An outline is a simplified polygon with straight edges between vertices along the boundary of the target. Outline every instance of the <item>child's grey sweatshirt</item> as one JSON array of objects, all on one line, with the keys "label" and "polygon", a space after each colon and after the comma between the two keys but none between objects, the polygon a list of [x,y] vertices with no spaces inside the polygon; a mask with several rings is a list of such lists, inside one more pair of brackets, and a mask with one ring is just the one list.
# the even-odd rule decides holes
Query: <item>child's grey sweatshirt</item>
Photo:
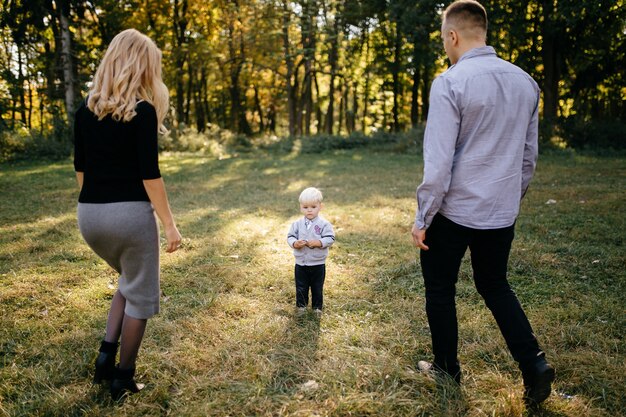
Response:
[{"label": "child's grey sweatshirt", "polygon": [[300,249],[294,249],[293,251],[295,258],[296,264],[303,266],[311,266],[324,264],[328,253],[328,248],[335,242],[335,236],[332,225],[326,220],[319,215],[312,220],[308,230],[305,224],[306,217],[302,217],[298,220],[293,222],[288,233],[287,240],[288,244],[293,248],[293,244],[298,240],[320,240],[322,244],[322,248],[314,248],[304,247]]}]

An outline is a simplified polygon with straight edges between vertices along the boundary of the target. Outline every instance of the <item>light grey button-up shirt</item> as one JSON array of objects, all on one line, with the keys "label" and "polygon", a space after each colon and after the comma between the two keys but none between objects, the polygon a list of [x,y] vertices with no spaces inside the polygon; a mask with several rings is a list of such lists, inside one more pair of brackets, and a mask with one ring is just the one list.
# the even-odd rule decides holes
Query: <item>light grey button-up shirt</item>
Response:
[{"label": "light grey button-up shirt", "polygon": [[507,227],[513,224],[519,212],[520,201],[525,193],[535,169],[538,152],[538,108],[540,91],[536,82],[520,68],[497,57],[493,47],[487,46],[469,50],[455,64],[433,81],[430,94],[430,104],[424,140],[424,180],[417,190],[418,209],[416,216],[416,226],[421,229],[429,227],[437,211],[457,224],[477,229],[490,229]]}]

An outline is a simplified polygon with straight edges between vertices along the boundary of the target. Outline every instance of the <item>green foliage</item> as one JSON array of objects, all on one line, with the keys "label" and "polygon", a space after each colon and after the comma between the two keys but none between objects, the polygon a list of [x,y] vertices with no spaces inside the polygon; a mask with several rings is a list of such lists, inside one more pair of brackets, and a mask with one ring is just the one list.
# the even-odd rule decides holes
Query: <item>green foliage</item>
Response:
[{"label": "green foliage", "polygon": [[[330,136],[312,140],[321,149],[348,149],[364,140],[358,133],[348,140],[339,138],[353,132],[402,131],[425,120],[428,112],[428,91],[434,77],[448,66],[439,35],[441,9],[447,4],[433,0],[278,1],[170,0],[132,1],[128,2],[68,0],[62,2],[17,0],[4,3],[0,10],[0,117],[0,130],[18,130],[23,126],[35,132],[56,136],[52,126],[57,118],[71,119],[66,113],[74,108],[70,100],[85,91],[110,40],[123,28],[133,27],[151,36],[163,51],[163,77],[171,93],[172,129],[182,133],[163,142],[164,149],[221,153],[211,148],[225,146],[245,150],[259,141],[236,135],[227,140],[211,131],[205,139],[185,129],[192,125],[202,132],[208,124],[253,138],[267,134],[301,136],[324,133]],[[615,121],[625,119],[624,78],[626,8],[621,0],[589,2],[484,0],[490,22],[487,42],[495,47],[499,55],[528,71],[537,81],[543,90],[542,112],[550,119],[564,118],[574,114],[594,125],[569,120],[562,128],[574,147],[621,146],[612,139]],[[64,69],[62,56],[71,56],[73,63]],[[64,51],[61,33],[72,39]],[[605,130],[600,138],[593,136],[597,126]],[[550,143],[553,132],[548,131],[546,143]],[[303,136],[303,147],[311,141]],[[66,17],[69,28],[60,24]]]},{"label": "green foliage", "polygon": [[582,149],[626,150],[626,121],[620,120],[585,120],[576,116],[572,116],[564,120],[562,124],[563,137],[567,144],[573,148]]},{"label": "green foliage", "polygon": [[193,128],[184,128],[180,130],[173,130],[164,135],[159,138],[159,146],[161,151],[189,152],[220,157],[232,152],[251,150],[253,146],[250,138],[242,134],[238,134],[226,129],[222,129],[218,125],[212,124],[206,128],[204,132],[199,132]]},{"label": "green foliage", "polygon": [[384,132],[377,132],[367,136],[361,132],[354,132],[348,136],[321,134],[304,137],[290,137],[262,136],[254,138],[249,138],[242,134],[236,134],[228,130],[222,129],[215,125],[211,125],[208,129],[201,133],[191,128],[184,129],[177,134],[172,132],[160,138],[160,147],[161,151],[192,152],[200,154],[221,157],[231,154],[261,150],[282,153],[292,153],[317,154],[327,151],[367,148],[369,149],[417,155],[421,153],[424,130],[422,125],[405,132],[396,133]]},{"label": "green foliage", "polygon": [[0,131],[0,162],[15,160],[36,160],[40,159],[51,160],[59,160],[67,158],[73,150],[73,146],[70,137],[70,132],[63,120],[59,120],[54,126],[52,132],[46,136],[33,131],[29,131],[23,128],[15,131]]},{"label": "green foliage", "polygon": [[361,132],[354,132],[348,136],[321,134],[307,137],[297,138],[283,138],[270,143],[261,145],[261,147],[270,150],[280,150],[290,152],[294,151],[307,154],[314,154],[334,150],[342,150],[366,148],[376,150],[388,151],[400,153],[405,153],[417,155],[422,152],[423,134],[424,132],[423,127],[417,127],[408,131],[399,133],[381,132],[377,132],[370,135],[366,135]]}]

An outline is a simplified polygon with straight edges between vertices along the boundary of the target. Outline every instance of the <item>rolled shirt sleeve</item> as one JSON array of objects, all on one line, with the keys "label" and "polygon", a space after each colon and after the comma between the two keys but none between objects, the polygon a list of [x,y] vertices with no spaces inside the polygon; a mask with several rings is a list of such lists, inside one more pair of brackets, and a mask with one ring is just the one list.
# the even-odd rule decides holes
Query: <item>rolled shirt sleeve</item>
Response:
[{"label": "rolled shirt sleeve", "polygon": [[460,112],[450,85],[450,81],[439,76],[433,83],[430,92],[430,105],[424,139],[424,169],[423,180],[416,192],[418,206],[415,223],[419,229],[429,228],[433,218],[438,211],[447,192],[450,184],[456,144],[459,133],[461,119]]}]

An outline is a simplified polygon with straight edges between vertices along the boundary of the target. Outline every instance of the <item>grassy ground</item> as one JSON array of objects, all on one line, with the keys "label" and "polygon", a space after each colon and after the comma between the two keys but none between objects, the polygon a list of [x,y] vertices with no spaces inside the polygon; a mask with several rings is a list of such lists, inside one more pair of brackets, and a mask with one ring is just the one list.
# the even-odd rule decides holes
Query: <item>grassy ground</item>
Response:
[{"label": "grassy ground", "polygon": [[[183,250],[162,257],[162,313],[150,321],[138,364],[138,377],[148,388],[119,406],[112,403],[104,389],[90,385],[93,364],[117,276],[83,243],[75,223],[76,187],[70,162],[0,165],[0,416],[198,416],[202,415],[381,416],[616,416],[626,414],[625,389],[625,211],[626,161],[622,158],[594,158],[569,154],[543,156],[518,221],[510,265],[510,279],[557,374],[556,391],[541,410],[532,414],[524,409],[520,374],[505,347],[492,317],[473,288],[469,263],[464,261],[457,293],[464,383],[460,390],[415,372],[414,363],[429,356],[430,337],[425,318],[422,277],[409,233],[415,207],[414,190],[422,175],[419,156],[354,150],[316,155],[258,155],[219,160],[190,155],[162,156],[162,167],[174,211],[185,239]],[[325,216],[334,224],[338,239],[328,259],[325,311],[320,320],[311,314],[298,318],[294,313],[293,258],[285,241],[288,225],[298,216],[297,197],[301,189],[312,184],[325,191]]]}]

